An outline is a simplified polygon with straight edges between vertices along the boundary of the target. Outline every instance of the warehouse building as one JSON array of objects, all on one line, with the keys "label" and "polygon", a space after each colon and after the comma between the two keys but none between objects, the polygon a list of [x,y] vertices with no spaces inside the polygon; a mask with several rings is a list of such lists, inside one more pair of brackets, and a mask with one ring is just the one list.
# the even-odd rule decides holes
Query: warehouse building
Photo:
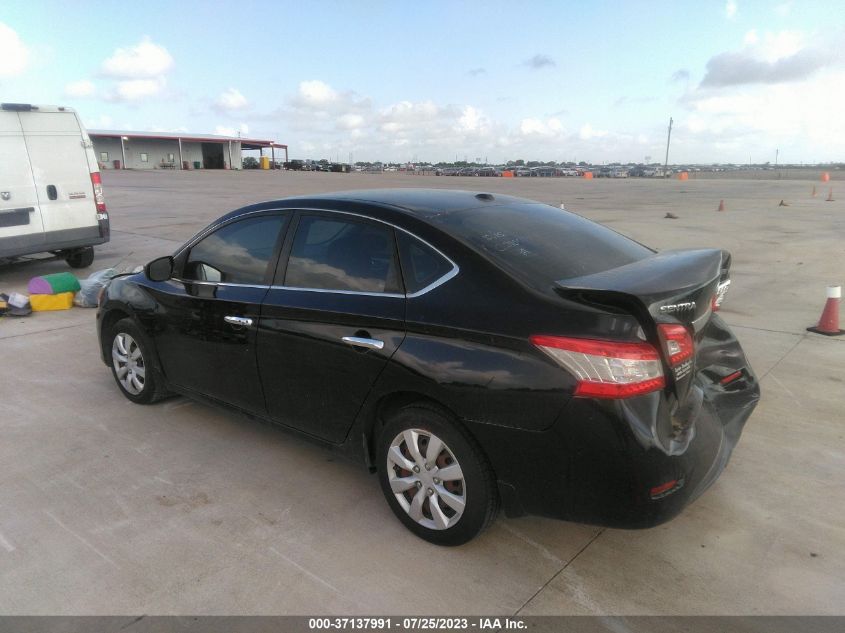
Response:
[{"label": "warehouse building", "polygon": [[[262,158],[267,150],[270,165],[276,164],[276,149],[284,151],[283,161],[288,161],[287,146],[270,140],[253,139],[205,134],[187,134],[156,132],[139,132],[112,130],[88,130],[101,170],[112,169],[242,169],[242,151],[257,150]],[[277,159],[282,160],[281,151]]]}]

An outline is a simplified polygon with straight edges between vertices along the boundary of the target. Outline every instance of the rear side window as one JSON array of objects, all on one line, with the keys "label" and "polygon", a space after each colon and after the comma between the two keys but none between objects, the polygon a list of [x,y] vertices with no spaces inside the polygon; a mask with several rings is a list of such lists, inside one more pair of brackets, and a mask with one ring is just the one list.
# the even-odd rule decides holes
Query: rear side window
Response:
[{"label": "rear side window", "polygon": [[407,294],[414,294],[432,284],[453,270],[454,265],[432,248],[419,240],[401,231],[397,231],[397,238],[402,266],[403,278]]},{"label": "rear side window", "polygon": [[286,270],[284,285],[291,287],[375,293],[399,293],[401,289],[392,228],[381,225],[348,220],[339,220],[318,216],[303,216],[299,223]]},{"label": "rear side window", "polygon": [[504,207],[493,206],[456,212],[440,216],[438,220],[448,231],[514,275],[537,287],[547,287],[556,281],[579,277],[617,268],[652,255],[654,251],[608,228],[571,213],[544,204],[515,204]]},{"label": "rear side window", "polygon": [[261,285],[265,285],[268,266],[274,253],[279,234],[287,220],[287,216],[264,216],[237,221],[226,225],[205,237],[192,247],[184,268],[183,277],[186,280]]}]

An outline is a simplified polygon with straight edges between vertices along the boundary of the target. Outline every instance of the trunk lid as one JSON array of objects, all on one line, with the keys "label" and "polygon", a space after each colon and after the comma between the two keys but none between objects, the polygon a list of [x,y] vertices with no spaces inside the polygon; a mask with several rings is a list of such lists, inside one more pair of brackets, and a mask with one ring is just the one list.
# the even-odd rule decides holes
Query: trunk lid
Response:
[{"label": "trunk lid", "polygon": [[598,273],[556,282],[555,291],[565,298],[611,311],[622,311],[633,315],[638,319],[647,340],[659,349],[666,365],[669,390],[677,399],[678,408],[684,408],[696,369],[695,365],[698,347],[690,360],[672,367],[669,361],[666,345],[659,339],[658,326],[662,324],[680,324],[687,328],[693,340],[697,343],[712,314],[714,298],[725,289],[729,281],[730,253],[717,249],[667,250],[629,264]]},{"label": "trunk lid", "polygon": [[633,311],[646,331],[656,323],[680,323],[689,327],[697,334],[706,324],[712,311],[712,301],[720,284],[728,280],[730,254],[720,249],[667,250],[624,266],[598,273],[556,282],[555,290],[564,297],[585,303]]}]

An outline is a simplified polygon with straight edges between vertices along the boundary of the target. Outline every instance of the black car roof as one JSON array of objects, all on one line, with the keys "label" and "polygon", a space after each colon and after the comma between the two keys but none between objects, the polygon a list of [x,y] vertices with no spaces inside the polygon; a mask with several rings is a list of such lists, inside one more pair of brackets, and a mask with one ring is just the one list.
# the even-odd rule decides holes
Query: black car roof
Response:
[{"label": "black car roof", "polygon": [[348,202],[388,206],[402,213],[423,219],[427,219],[461,210],[490,206],[498,206],[519,203],[539,204],[535,201],[501,194],[496,194],[473,191],[438,189],[408,188],[370,189],[312,194],[285,198],[248,207],[229,214],[233,216],[249,209],[268,208],[274,204],[283,203],[287,206],[297,206],[290,203],[310,203]]}]

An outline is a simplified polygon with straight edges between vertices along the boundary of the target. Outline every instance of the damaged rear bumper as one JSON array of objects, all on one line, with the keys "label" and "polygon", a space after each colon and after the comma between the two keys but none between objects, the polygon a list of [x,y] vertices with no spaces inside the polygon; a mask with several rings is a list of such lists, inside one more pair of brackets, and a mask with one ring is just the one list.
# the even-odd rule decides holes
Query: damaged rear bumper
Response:
[{"label": "damaged rear bumper", "polygon": [[[714,316],[698,349],[696,377],[683,412],[675,410],[662,392],[625,400],[605,401],[573,397],[552,427],[543,432],[529,433],[490,427],[473,429],[485,449],[492,449],[491,462],[504,467],[496,469],[503,503],[508,516],[530,514],[619,528],[648,528],[672,519],[714,483],[728,462],[744,426],[760,398],[759,384],[734,336],[721,320]],[[501,444],[519,453],[521,467],[496,452]],[[725,385],[720,380],[740,370],[741,374]]]}]

